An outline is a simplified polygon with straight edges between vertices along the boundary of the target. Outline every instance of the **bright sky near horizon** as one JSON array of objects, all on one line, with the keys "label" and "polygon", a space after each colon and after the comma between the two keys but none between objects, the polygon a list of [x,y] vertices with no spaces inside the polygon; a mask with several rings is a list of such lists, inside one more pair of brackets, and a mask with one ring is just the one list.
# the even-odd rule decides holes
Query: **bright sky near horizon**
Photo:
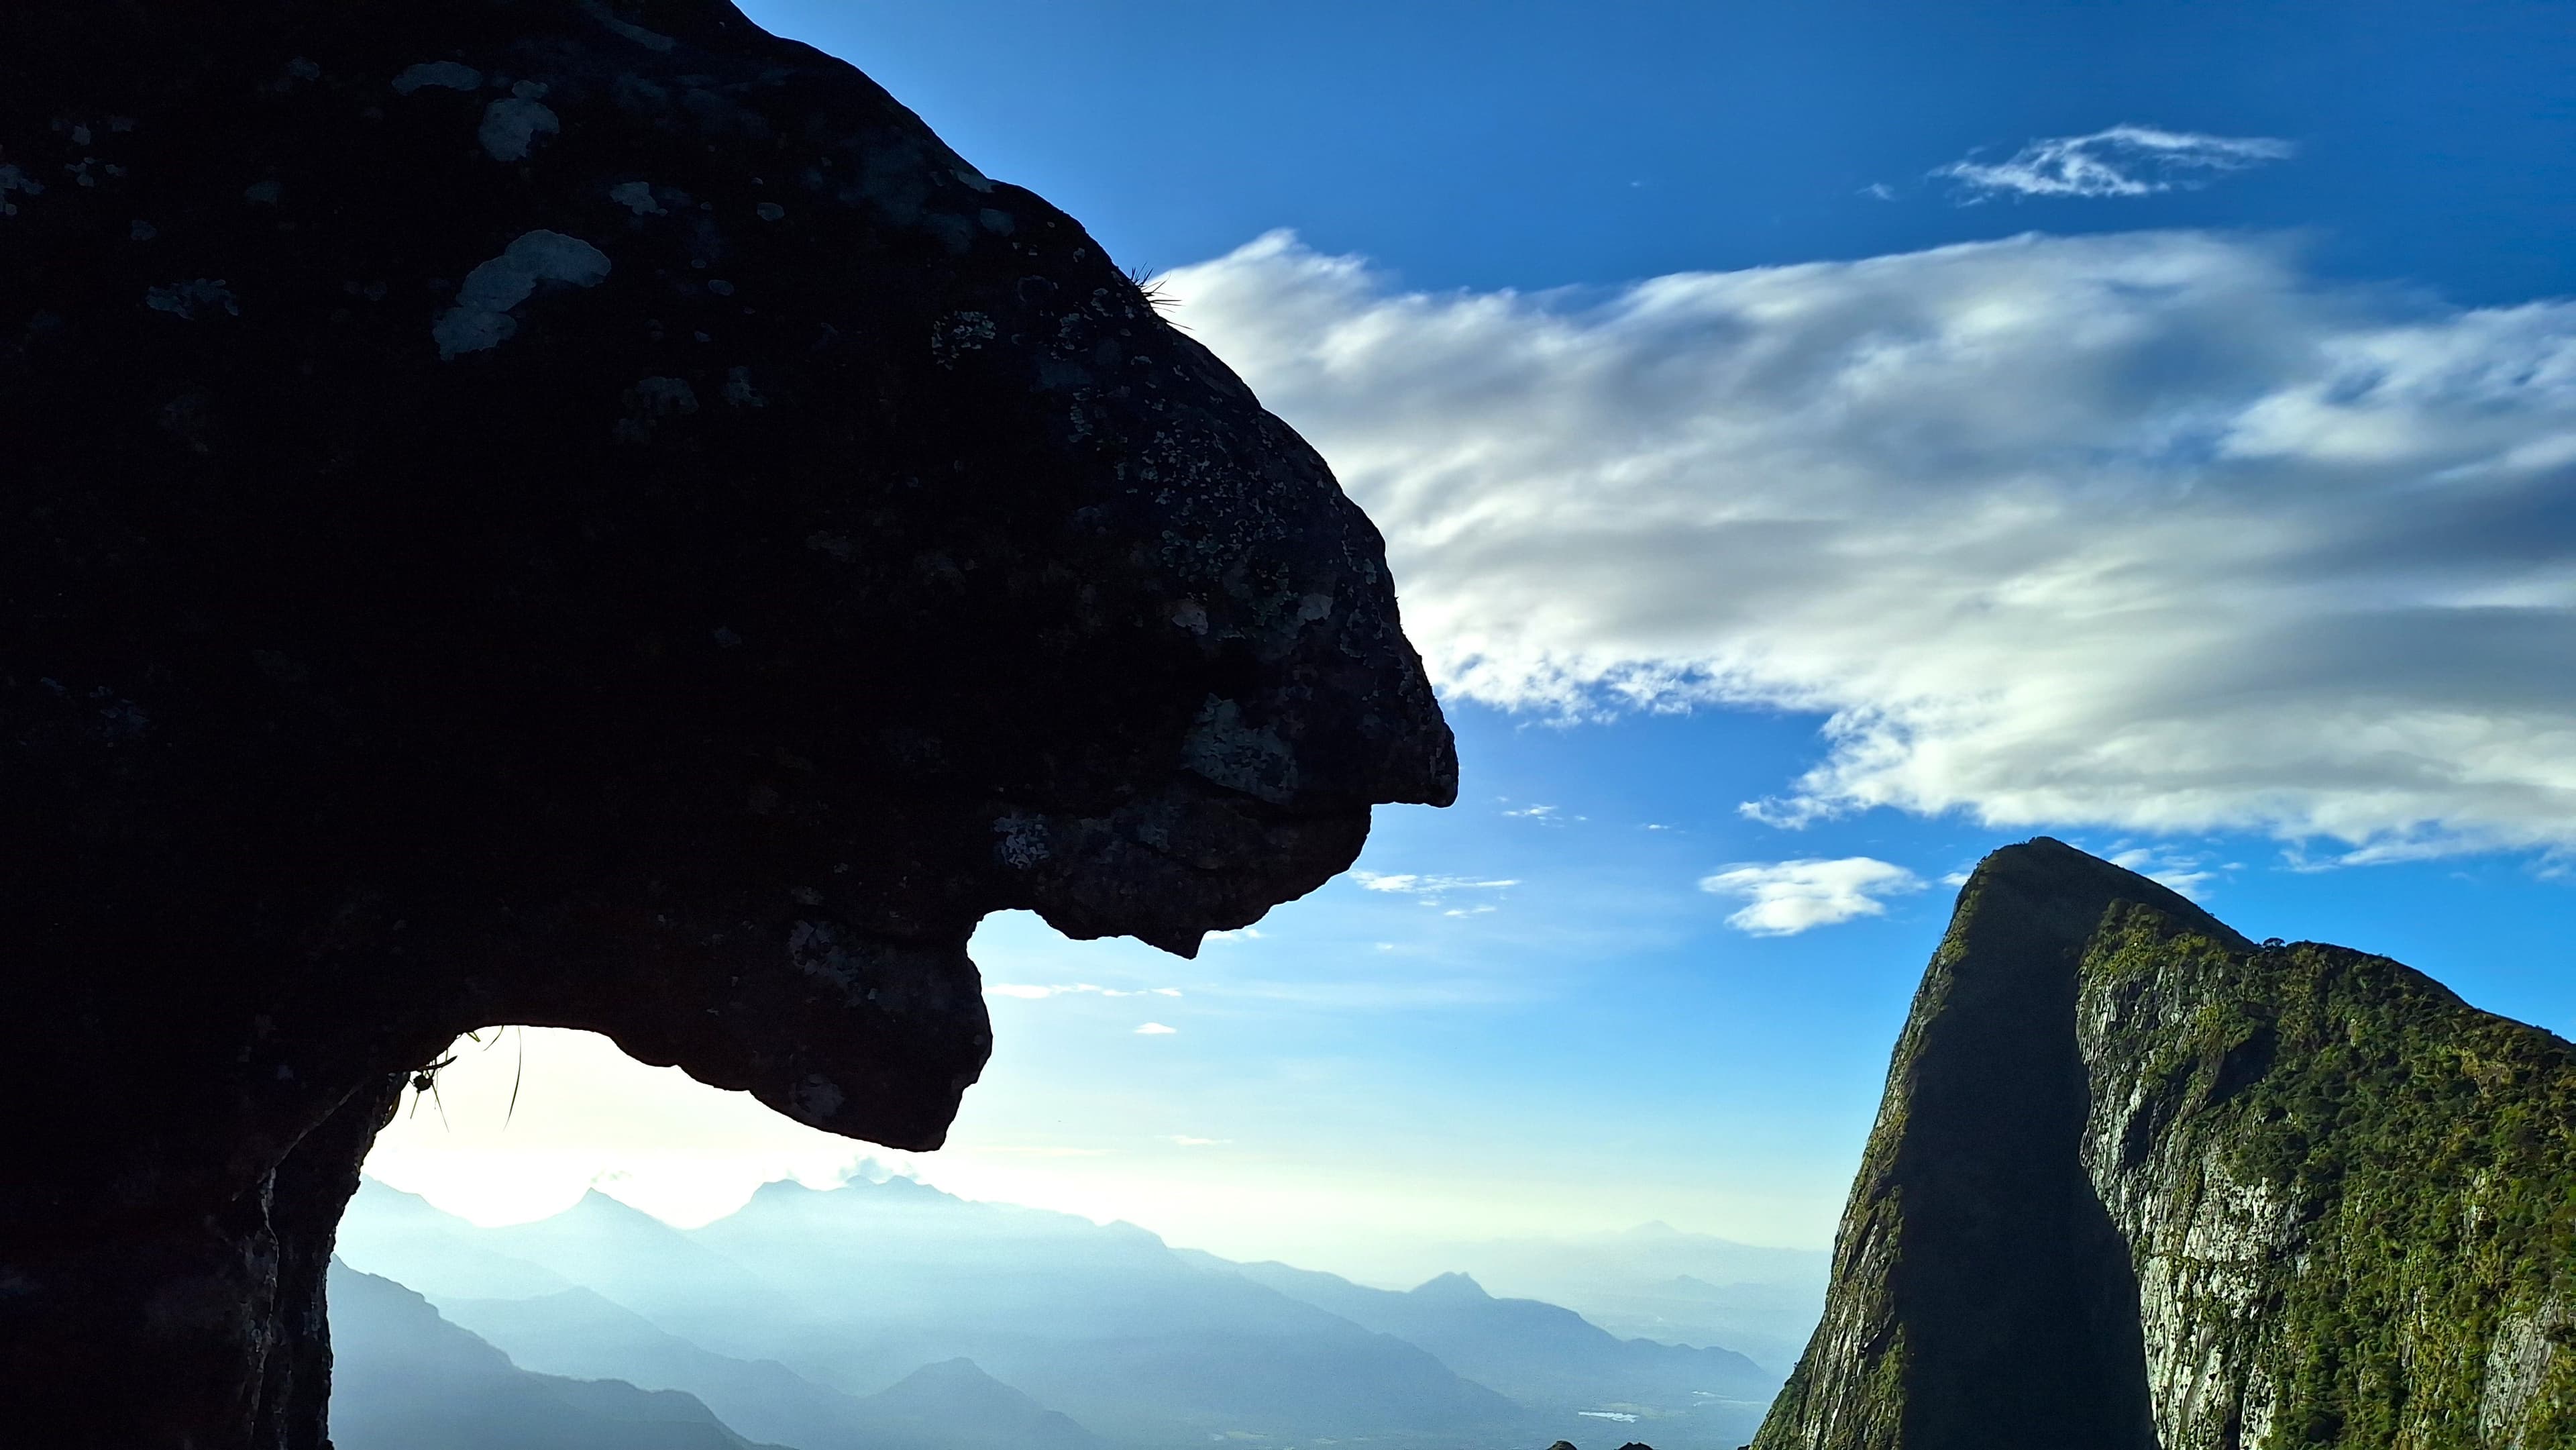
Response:
[{"label": "bright sky near horizon", "polygon": [[[1760,1243],[1828,1242],[1906,1004],[1961,871],[1994,845],[2046,832],[2160,875],[2251,935],[2331,939],[2421,966],[2480,1006],[2576,1034],[2576,518],[2576,11],[2562,4],[1375,3],[751,0],[752,18],[865,68],[981,168],[1063,205],[1125,263],[1165,272],[1175,315],[1319,447],[1386,533],[1407,616],[1459,728],[1465,786],[1454,810],[1386,809],[1358,870],[1187,963],[1127,942],[1070,944],[1021,915],[979,933],[998,1046],[944,1153],[877,1156],[957,1192],[1134,1220],[1182,1243],[1393,1280],[1438,1269],[1438,1241],[1668,1223]],[[485,1220],[535,1216],[591,1183],[683,1222],[718,1214],[768,1176],[830,1177],[866,1153],[566,1034],[531,1033],[515,1115],[502,1124],[519,1044],[470,1056],[377,1150],[378,1176]]]}]

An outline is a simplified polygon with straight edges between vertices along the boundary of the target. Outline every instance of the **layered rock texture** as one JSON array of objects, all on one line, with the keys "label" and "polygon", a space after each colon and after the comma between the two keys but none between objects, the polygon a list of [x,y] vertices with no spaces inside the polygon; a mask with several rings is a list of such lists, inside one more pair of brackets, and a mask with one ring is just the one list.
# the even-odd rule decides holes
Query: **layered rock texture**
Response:
[{"label": "layered rock texture", "polygon": [[0,995],[18,1034],[0,1063],[0,1420],[74,1444],[315,1447],[324,1443],[323,1266],[357,1163],[402,1081],[461,1029],[502,1021],[582,1027],[828,1130],[916,1148],[936,1145],[990,1041],[966,936],[991,910],[1030,907],[1075,936],[1126,933],[1180,952],[1326,880],[1355,856],[1375,802],[1448,800],[1455,788],[1450,738],[1398,619],[1378,537],[1310,451],[1043,199],[981,175],[855,69],[757,30],[724,0],[165,0],[19,0],[0,8]]},{"label": "layered rock texture", "polygon": [[2403,964],[2334,946],[2249,941],[2158,884],[2045,838],[1991,855],[1968,882],[1898,1043],[1881,1112],[1838,1237],[1836,1274],[1823,1323],[1755,1443],[1762,1450],[2297,1450],[2309,1447],[2480,1447],[2549,1450],[2576,1444],[2576,1049],[2551,1034],[2478,1011]]}]

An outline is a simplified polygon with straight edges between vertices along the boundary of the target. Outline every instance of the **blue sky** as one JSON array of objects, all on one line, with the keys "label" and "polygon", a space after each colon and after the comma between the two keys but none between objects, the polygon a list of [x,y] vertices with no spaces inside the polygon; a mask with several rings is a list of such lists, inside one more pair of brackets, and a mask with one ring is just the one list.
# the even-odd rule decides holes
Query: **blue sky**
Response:
[{"label": "blue sky", "polygon": [[[1438,1268],[1442,1239],[1613,1228],[1651,1218],[1759,1242],[1824,1244],[1880,1088],[1885,1055],[1962,869],[1992,846],[2045,831],[2175,880],[2248,934],[2329,939],[2408,960],[2487,1008],[2576,1032],[2576,669],[2576,13],[2561,5],[941,4],[764,0],[748,13],[867,69],[980,167],[1064,205],[1127,264],[1168,273],[1176,314],[1319,446],[1388,534],[1411,629],[1445,685],[1465,772],[1453,811],[1386,810],[1359,871],[1187,963],[1126,943],[1069,945],[1022,916],[979,935],[1000,1047],[949,1152],[903,1164],[956,1191],[1130,1218],[1187,1243],[1396,1279]],[[526,1216],[605,1171],[644,1207],[701,1217],[766,1173],[829,1174],[853,1149],[656,1083],[535,1034],[517,1117],[496,1126],[516,1047],[455,1075],[447,1129],[416,1116],[387,1137],[378,1172],[487,1217]]]}]

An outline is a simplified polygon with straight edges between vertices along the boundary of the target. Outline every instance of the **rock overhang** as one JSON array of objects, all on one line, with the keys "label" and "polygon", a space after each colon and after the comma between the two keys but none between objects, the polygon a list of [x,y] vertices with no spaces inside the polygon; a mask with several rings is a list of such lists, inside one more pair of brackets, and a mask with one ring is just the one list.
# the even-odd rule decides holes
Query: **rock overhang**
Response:
[{"label": "rock overhang", "polygon": [[[24,96],[15,121],[85,171],[10,217],[43,321],[18,343],[20,401],[120,416],[132,437],[29,449],[45,502],[113,504],[160,577],[111,642],[82,636],[81,609],[30,620],[29,666],[134,697],[168,790],[191,748],[242,752],[244,796],[169,825],[306,836],[280,874],[357,877],[383,898],[426,840],[446,840],[444,871],[615,918],[616,882],[657,880],[656,917],[682,892],[735,915],[755,888],[814,897],[776,931],[925,948],[995,908],[1034,907],[1074,935],[1131,934],[1179,952],[1323,881],[1355,854],[1373,802],[1449,800],[1456,766],[1427,683],[1397,624],[1381,543],[1317,458],[1042,199],[982,176],[855,70],[760,32],[728,4],[518,3],[446,7],[273,5],[135,34],[130,94]],[[269,739],[206,744],[200,722],[228,711],[261,715]],[[647,863],[678,837],[705,843],[707,860]],[[106,247],[67,297],[68,247]],[[434,904],[400,903],[409,931],[439,931]]]},{"label": "rock overhang", "polygon": [[835,1132],[931,1147],[991,1045],[967,935],[992,910],[1032,908],[1073,936],[1128,934],[1183,954],[1346,868],[1377,804],[1454,798],[1455,749],[1398,615],[1381,540],[1316,455],[1042,198],[980,174],[857,70],[759,30],[721,0],[102,6],[35,0],[0,15],[0,419],[11,457],[0,487],[0,739],[10,751],[0,882],[15,1007],[61,1033],[5,1070],[14,1095],[89,1063],[142,1061],[22,1134],[56,1158],[56,1178],[0,1197],[0,1224],[74,1243],[104,1202],[134,1233],[185,1205],[255,1193],[319,1124],[461,1028],[505,1020],[585,1027]]}]

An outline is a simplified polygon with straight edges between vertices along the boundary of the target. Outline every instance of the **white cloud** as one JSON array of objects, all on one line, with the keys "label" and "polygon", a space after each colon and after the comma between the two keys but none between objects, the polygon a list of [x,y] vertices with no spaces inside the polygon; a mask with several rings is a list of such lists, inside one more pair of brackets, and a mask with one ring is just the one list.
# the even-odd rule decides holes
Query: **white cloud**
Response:
[{"label": "white cloud", "polygon": [[1239,929],[1208,932],[1203,940],[1216,941],[1258,940],[1264,935],[1255,927],[1247,926]]},{"label": "white cloud", "polygon": [[1351,873],[1362,889],[1374,892],[1411,895],[1432,902],[1453,892],[1509,889],[1522,883],[1517,879],[1485,879],[1454,875],[1431,875],[1411,873],[1384,873],[1362,870]]},{"label": "white cloud", "polygon": [[1559,808],[1553,805],[1539,804],[1519,809],[1502,811],[1501,815],[1511,818],[1527,818],[1545,822],[1556,816]]},{"label": "white cloud", "polygon": [[1934,169],[1932,175],[1958,181],[1972,202],[1997,195],[2083,197],[2139,196],[2198,186],[2210,175],[2242,170],[2293,156],[2296,148],[2290,141],[2260,137],[2225,137],[2125,124],[2087,135],[2033,140],[2005,161],[1981,164],[1972,157]]},{"label": "white cloud", "polygon": [[2153,844],[2131,847],[2124,843],[2106,854],[2105,858],[2114,864],[2155,880],[2191,900],[2202,901],[2210,884],[2218,879],[2222,867],[2213,866],[2208,855]]},{"label": "white cloud", "polygon": [[1803,859],[1728,867],[1699,881],[1702,890],[1749,903],[1728,917],[1729,924],[1756,936],[1782,936],[1885,912],[1882,897],[1922,890],[1923,882],[1907,869],[1866,856],[1836,859]]},{"label": "white cloud", "polygon": [[1177,1146],[1190,1147],[1220,1146],[1231,1144],[1233,1140],[1185,1135],[1168,1135],[1168,1140]]},{"label": "white cloud", "polygon": [[1176,997],[1183,994],[1178,988],[1118,989],[1090,983],[1042,984],[993,983],[986,986],[986,995],[1027,1000],[1041,1000],[1053,997],[1073,995],[1096,995],[1109,998],[1155,995]]},{"label": "white cloud", "polygon": [[1178,1029],[1158,1022],[1147,1022],[1134,1029],[1135,1035],[1171,1035],[1176,1033]]},{"label": "white cloud", "polygon": [[1871,807],[1969,815],[1990,826],[2094,825],[2152,835],[2240,828],[2338,842],[2345,861],[2479,847],[2576,847],[2576,424],[2576,302],[2473,309],[2314,282],[2284,243],[2196,233],[2017,238],[1865,260],[1656,278],[1606,296],[1398,292],[1359,259],[1320,256],[1282,232],[1168,279],[1194,330],[1322,449],[1386,535],[1410,633],[1449,696],[1573,717],[1723,704],[1824,715],[1825,759],[1749,811],[1783,826]]},{"label": "white cloud", "polygon": [[1862,188],[1856,193],[1881,201],[1895,201],[1897,194],[1894,189],[1885,183],[1873,182]]}]

